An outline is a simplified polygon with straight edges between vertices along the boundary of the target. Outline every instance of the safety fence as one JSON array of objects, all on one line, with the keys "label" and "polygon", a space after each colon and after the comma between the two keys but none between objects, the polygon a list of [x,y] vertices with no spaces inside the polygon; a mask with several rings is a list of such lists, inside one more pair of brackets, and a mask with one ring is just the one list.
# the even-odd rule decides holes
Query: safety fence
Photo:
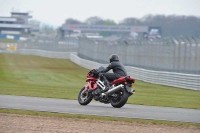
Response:
[{"label": "safety fence", "polygon": [[53,38],[39,38],[35,39],[34,38],[24,41],[22,41],[18,42],[18,49],[36,49],[48,51],[66,52],[70,52],[74,51],[73,52],[77,51],[78,47],[78,39],[76,38],[69,38],[65,40],[60,40]]},{"label": "safety fence", "polygon": [[111,54],[118,54],[122,63],[126,65],[149,70],[158,71],[162,71],[182,73],[192,74],[196,74],[200,75],[200,38],[187,37],[189,38],[178,38],[156,39],[151,39],[119,40],[91,40],[83,38],[79,39],[78,56],[80,57],[89,60],[101,63],[109,63],[109,58]]}]

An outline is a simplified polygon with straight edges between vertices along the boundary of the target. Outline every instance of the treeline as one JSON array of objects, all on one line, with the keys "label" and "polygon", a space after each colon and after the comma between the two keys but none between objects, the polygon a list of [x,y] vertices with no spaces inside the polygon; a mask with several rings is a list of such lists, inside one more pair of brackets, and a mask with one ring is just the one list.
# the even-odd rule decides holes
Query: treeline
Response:
[{"label": "treeline", "polygon": [[[123,19],[121,22],[117,23],[114,20],[108,19],[105,20],[97,16],[91,17],[82,22],[73,18],[68,18],[65,23],[70,24],[81,24],[100,25],[115,25],[134,26],[144,26],[161,27],[162,31],[162,36],[166,37],[183,36],[200,36],[200,17],[192,16],[183,16],[171,15],[167,16],[163,15],[147,15],[140,19],[135,18],[131,18],[133,17]],[[113,33],[104,32],[104,33],[111,34]]]}]

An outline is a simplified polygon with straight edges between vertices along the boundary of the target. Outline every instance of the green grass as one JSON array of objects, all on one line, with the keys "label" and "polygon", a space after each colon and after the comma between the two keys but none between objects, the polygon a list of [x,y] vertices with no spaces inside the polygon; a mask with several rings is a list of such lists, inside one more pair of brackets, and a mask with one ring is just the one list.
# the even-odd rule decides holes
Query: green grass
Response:
[{"label": "green grass", "polygon": [[[72,99],[77,99],[77,96],[80,90],[86,83],[85,81],[88,70],[79,66],[78,66],[69,60],[63,59],[55,59],[47,58],[36,56],[29,56],[14,54],[0,54],[0,94],[18,95],[53,98]],[[137,91],[134,95],[129,98],[128,103],[133,104],[173,107],[188,108],[200,109],[200,91],[195,91],[166,86],[147,83],[137,80],[133,88]]]},{"label": "green grass", "polygon": [[8,54],[0,54],[0,94],[19,95],[31,96],[44,97],[58,98],[73,99],[77,99],[77,94],[82,86],[85,84],[85,74],[89,71],[76,65],[68,60],[60,59],[56,59],[46,58],[35,56],[12,55]]},{"label": "green grass", "polygon": [[200,124],[198,123],[180,122],[165,121],[161,120],[145,120],[141,119],[125,118],[121,118],[111,117],[105,116],[107,117],[99,116],[86,115],[72,114],[55,113],[49,112],[43,112],[33,111],[19,110],[1,109],[0,107],[0,113],[15,114],[27,115],[38,116],[50,117],[65,118],[73,118],[84,119],[95,120],[112,121],[121,121],[131,123],[135,123],[133,122],[144,124],[162,125],[174,126],[189,127],[191,128],[192,126],[200,128]]},{"label": "green grass", "polygon": [[0,42],[9,43],[17,43],[17,41],[12,39],[10,39],[0,38]]}]

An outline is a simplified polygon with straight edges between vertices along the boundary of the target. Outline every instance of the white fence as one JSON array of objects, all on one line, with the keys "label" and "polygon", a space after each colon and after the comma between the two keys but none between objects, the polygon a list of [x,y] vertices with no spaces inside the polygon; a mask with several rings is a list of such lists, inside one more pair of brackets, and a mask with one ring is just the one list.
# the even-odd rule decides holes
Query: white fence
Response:
[{"label": "white fence", "polygon": [[[148,70],[132,67],[126,66],[127,71],[130,76],[136,79],[151,83],[159,84],[164,85],[178,87],[188,89],[196,90],[200,90],[200,75],[186,74],[176,73],[170,72],[154,71]],[[96,68],[100,66],[104,66],[105,67],[109,64],[101,64],[91,61],[86,60],[79,57],[78,57],[76,52],[53,52],[49,51],[37,50],[31,49],[33,50],[17,50],[16,52],[12,52],[12,53],[16,53],[28,55],[34,55],[52,58],[56,58],[69,59],[73,62],[85,68],[90,69]]]},{"label": "white fence", "polygon": [[19,49],[21,50],[13,51],[0,51],[1,54],[1,52],[6,53],[13,53],[17,54],[15,53],[26,55],[35,55],[44,57],[53,58],[65,59],[69,59],[70,58],[70,54],[75,54],[75,55],[78,53],[74,52],[59,52],[49,51],[34,49]]}]

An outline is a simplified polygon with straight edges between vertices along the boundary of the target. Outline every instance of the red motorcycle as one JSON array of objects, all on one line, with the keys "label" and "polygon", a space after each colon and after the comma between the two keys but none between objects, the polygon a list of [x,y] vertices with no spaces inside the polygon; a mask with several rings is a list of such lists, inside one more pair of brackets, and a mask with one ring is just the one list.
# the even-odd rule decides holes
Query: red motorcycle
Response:
[{"label": "red motorcycle", "polygon": [[102,76],[99,76],[98,72],[105,68],[102,67],[100,67],[97,69],[90,70],[88,74],[87,75],[87,81],[86,79],[87,84],[80,90],[78,97],[78,101],[80,105],[85,105],[89,104],[92,100],[93,99],[100,102],[107,104],[107,103],[111,103],[111,105],[115,108],[120,108],[125,105],[129,97],[134,93],[135,93],[135,90],[132,89],[135,79],[131,78],[130,76],[122,77],[119,78],[111,82],[110,83],[111,87],[108,91],[104,92],[104,91],[106,88],[104,81]]}]

